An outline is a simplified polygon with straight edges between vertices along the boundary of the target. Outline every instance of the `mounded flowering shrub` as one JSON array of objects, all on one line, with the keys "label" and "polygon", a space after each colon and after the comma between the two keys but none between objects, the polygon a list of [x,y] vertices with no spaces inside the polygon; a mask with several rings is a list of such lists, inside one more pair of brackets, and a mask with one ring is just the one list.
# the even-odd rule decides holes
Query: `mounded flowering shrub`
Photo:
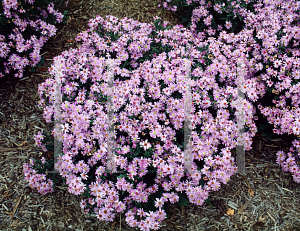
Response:
[{"label": "mounded flowering shrub", "polygon": [[[244,25],[244,30],[249,32],[243,37],[244,41],[243,50],[247,52],[251,58],[250,69],[255,74],[246,82],[245,87],[250,86],[254,81],[265,84],[266,94],[255,105],[258,112],[256,119],[262,115],[267,118],[267,121],[273,126],[272,131],[276,134],[281,135],[285,133],[291,136],[293,140],[290,152],[286,154],[281,151],[277,153],[277,162],[284,168],[282,170],[291,172],[296,182],[300,183],[300,172],[299,165],[300,161],[299,150],[299,137],[300,133],[299,112],[299,78],[300,72],[299,67],[300,13],[300,1],[273,1],[266,0],[262,1],[225,1],[228,3],[220,3],[223,1],[214,1],[206,4],[206,1],[194,1],[194,5],[200,4],[201,6],[196,7],[193,12],[190,29],[204,40],[209,36],[217,36],[219,40],[229,43],[233,42],[233,44],[228,46],[223,46],[223,52],[227,57],[234,48],[235,38],[242,36],[231,33],[227,34],[225,28],[235,31],[238,27],[232,27],[233,23],[230,17],[240,18]],[[224,29],[218,22],[219,18],[212,12],[214,10],[221,14],[228,13],[227,18],[227,25]],[[166,8],[175,1],[168,1],[163,5]],[[253,96],[255,92],[247,90]],[[235,10],[229,10],[234,6]]]},{"label": "mounded flowering shrub", "polygon": [[[116,212],[126,212],[128,225],[146,230],[150,228],[158,229],[159,223],[167,217],[168,203],[184,205],[188,202],[200,205],[206,201],[211,190],[218,190],[222,182],[226,184],[232,174],[237,171],[230,150],[238,145],[236,119],[241,112],[237,106],[237,92],[234,68],[237,59],[243,56],[241,51],[232,55],[232,61],[223,57],[222,62],[217,64],[212,62],[213,52],[222,43],[211,37],[208,42],[202,42],[198,39],[193,39],[190,31],[180,26],[176,26],[172,29],[166,29],[167,23],[157,19],[154,24],[139,23],[127,18],[119,19],[109,15],[106,20],[100,17],[89,21],[90,29],[79,34],[76,40],[83,44],[80,48],[63,52],[61,56],[55,58],[60,65],[53,65],[50,69],[50,74],[57,77],[59,68],[62,72],[62,126],[63,155],[55,166],[69,186],[69,191],[77,195],[82,194],[88,197],[87,201],[82,201],[81,206],[86,212],[96,213],[99,219],[113,221]],[[115,168],[116,172],[109,174],[105,171],[107,166],[107,106],[100,103],[107,101],[109,72],[107,66],[110,59],[114,60],[114,73],[115,93],[114,99],[115,113]],[[191,83],[192,101],[191,134],[193,142],[192,151],[192,166],[189,172],[184,171],[185,156],[183,151],[184,119],[184,90],[186,85],[185,58],[192,60],[199,57],[203,59],[193,61],[191,67]],[[54,105],[54,77],[39,86],[39,92],[41,99],[40,105],[45,107],[44,117],[48,123],[53,119]],[[245,149],[250,151],[252,139],[256,131],[253,115],[256,111],[248,100],[243,100],[247,127],[244,137],[246,141]],[[25,179],[30,180],[34,187],[42,188],[37,180],[40,173],[34,170],[34,160],[24,165]],[[216,78],[218,70],[231,67],[231,78]],[[264,89],[258,84],[252,84],[258,89],[262,95]],[[36,142],[42,143],[43,138],[41,134],[36,137]]]},{"label": "mounded flowering shrub", "polygon": [[[204,41],[202,37],[194,37],[190,31],[179,26],[166,30],[167,23],[156,20],[154,24],[142,24],[126,18],[119,20],[111,16],[106,20],[99,17],[90,21],[90,29],[79,34],[77,38],[82,44],[81,48],[68,50],[55,59],[61,65],[53,65],[49,72],[54,76],[39,86],[41,106],[45,107],[44,119],[49,122],[53,119],[55,82],[53,77],[57,77],[60,69],[62,73],[63,96],[62,111],[63,135],[63,154],[56,166],[68,185],[70,193],[86,195],[89,199],[81,201],[81,207],[88,213],[96,213],[99,219],[113,221],[116,212],[126,212],[128,225],[146,230],[150,228],[159,229],[159,223],[168,215],[168,202],[183,205],[189,202],[199,205],[206,201],[211,190],[218,190],[221,182],[225,184],[237,170],[229,151],[242,141],[237,140],[236,118],[243,112],[237,103],[244,104],[245,130],[244,136],[245,150],[251,150],[252,138],[258,130],[254,122],[257,109],[264,111],[259,101],[272,92],[272,84],[267,81],[268,76],[273,77],[274,73],[261,63],[275,66],[276,60],[269,55],[277,48],[270,46],[262,37],[262,42],[257,42],[253,36],[260,28],[251,28],[258,21],[250,14],[252,21],[248,22],[248,27],[235,35],[224,32],[217,38],[210,37]],[[107,140],[105,135],[108,129],[106,117],[108,107],[103,105],[107,100],[109,71],[107,67],[109,59],[114,60],[115,106],[115,153],[116,173],[107,174]],[[192,168],[190,172],[184,172],[183,135],[183,125],[185,117],[184,92],[186,84],[185,58],[193,60],[191,67],[192,116],[191,123],[193,144],[192,151]],[[32,160],[30,164],[24,164],[24,174],[33,187],[50,191],[51,183],[41,179],[41,172],[34,170],[36,161]],[[277,45],[281,42],[278,56],[284,64],[292,60],[292,67],[296,72],[298,67],[297,48],[287,49],[285,36],[279,41],[273,41]],[[243,87],[246,99],[240,101],[237,97],[237,62],[243,58],[246,71]],[[299,141],[294,140],[295,149],[291,148],[286,169],[294,171],[295,181],[299,172],[295,163]],[[292,78],[288,83],[290,88],[283,92],[294,97],[292,103],[297,107],[297,78]],[[286,117],[282,126],[294,119],[297,130],[299,113],[295,108]],[[287,79],[290,73],[283,68],[275,81]],[[284,49],[292,51],[293,56],[290,60],[283,54]],[[44,137],[40,133],[36,138],[36,142],[42,145]],[[283,152],[279,152],[278,156],[283,164],[286,157]],[[292,29],[297,38],[297,29]],[[266,51],[260,55],[260,48]]]},{"label": "mounded flowering shrub", "polygon": [[53,1],[45,0],[41,0],[37,1],[33,0],[24,0],[20,1],[14,0],[2,0],[0,8],[0,78],[1,78],[13,71],[15,77],[21,78],[26,67],[29,66],[34,67],[43,62],[40,52],[42,47],[48,39],[56,34],[56,28],[54,24],[63,22],[62,21],[67,12],[63,14],[54,9],[57,5],[62,4],[65,0],[57,0]]}]

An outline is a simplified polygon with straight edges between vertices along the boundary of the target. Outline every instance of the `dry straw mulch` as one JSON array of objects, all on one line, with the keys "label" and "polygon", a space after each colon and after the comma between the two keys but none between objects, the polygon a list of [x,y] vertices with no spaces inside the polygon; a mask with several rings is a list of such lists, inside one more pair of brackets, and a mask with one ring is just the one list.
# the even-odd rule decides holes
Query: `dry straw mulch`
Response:
[{"label": "dry straw mulch", "polygon": [[[33,135],[44,128],[49,134],[54,124],[47,124],[42,116],[43,110],[37,107],[38,98],[37,91],[38,84],[48,78],[47,69],[51,64],[53,57],[74,46],[74,39],[77,33],[86,29],[88,20],[98,15],[104,17],[110,14],[120,18],[126,17],[145,22],[151,22],[155,14],[174,25],[180,23],[178,15],[163,11],[157,7],[156,1],[140,0],[108,0],[104,1],[96,0],[77,1],[69,2],[68,24],[58,26],[59,30],[56,36],[50,39],[43,49],[47,60],[44,66],[34,73],[28,73],[23,79],[7,78],[0,80],[0,204],[0,230],[77,230],[101,230],[105,231],[122,230],[126,231],[137,230],[129,227],[125,222],[124,215],[116,217],[115,222],[100,222],[94,217],[88,217],[82,213],[79,204],[81,197],[68,193],[66,185],[61,185],[57,187],[54,193],[44,196],[31,189],[25,181],[21,166],[31,157],[52,156],[51,152],[43,153],[40,148],[35,148]],[[299,184],[295,183],[290,173],[285,173],[275,162],[275,153],[279,150],[287,151],[290,146],[287,137],[271,141],[266,140],[258,134],[253,140],[253,149],[246,153],[246,166],[247,174],[237,174],[233,176],[227,185],[223,185],[220,190],[211,194],[212,207],[207,204],[200,206],[190,205],[180,209],[172,205],[170,209],[170,218],[163,222],[161,230],[299,230],[300,221]]]}]

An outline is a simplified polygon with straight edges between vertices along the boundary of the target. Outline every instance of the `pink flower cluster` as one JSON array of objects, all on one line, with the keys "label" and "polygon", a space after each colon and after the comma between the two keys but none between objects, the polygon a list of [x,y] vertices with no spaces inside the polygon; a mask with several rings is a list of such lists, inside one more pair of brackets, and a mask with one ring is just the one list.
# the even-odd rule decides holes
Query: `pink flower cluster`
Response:
[{"label": "pink flower cluster", "polygon": [[42,142],[44,138],[44,137],[40,131],[34,136],[35,143],[39,148],[40,146],[45,153],[47,150],[45,146]]},{"label": "pink flower cluster", "polygon": [[[16,70],[15,77],[21,78],[25,69],[28,65],[34,67],[39,63],[41,59],[40,50],[48,39],[56,34],[56,26],[46,22],[42,19],[38,19],[34,20],[34,17],[38,18],[40,16],[37,15],[29,19],[23,16],[27,13],[22,4],[16,0],[2,0],[3,6],[3,13],[7,20],[11,26],[11,32],[6,38],[6,35],[0,34],[0,57],[5,61],[3,62],[4,68],[4,73],[0,71],[0,79],[6,74],[9,74],[11,70]],[[47,8],[48,12],[56,18],[56,22],[62,22],[63,14],[54,9],[54,4],[50,3]],[[41,36],[31,35],[27,40],[26,38],[30,30],[30,28]],[[41,11],[41,16],[45,18],[48,14],[45,10]],[[34,4],[35,0],[25,0],[25,3]],[[25,54],[29,51],[29,55]]]},{"label": "pink flower cluster", "polygon": [[[38,174],[36,170],[32,169],[32,166],[35,164],[33,159],[30,159],[30,164],[26,163],[23,166],[23,171],[25,176],[25,180],[28,181],[30,187],[38,190],[38,192],[44,195],[48,193],[49,193],[53,192],[53,181],[49,179],[47,179],[45,174]],[[42,163],[44,160],[45,159],[42,159]]]}]

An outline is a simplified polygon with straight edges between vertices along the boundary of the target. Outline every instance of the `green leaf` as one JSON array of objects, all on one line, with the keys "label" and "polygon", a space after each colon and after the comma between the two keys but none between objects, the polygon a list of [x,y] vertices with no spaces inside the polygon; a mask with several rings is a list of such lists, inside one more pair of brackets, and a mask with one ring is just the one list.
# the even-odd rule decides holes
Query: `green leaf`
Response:
[{"label": "green leaf", "polygon": [[191,17],[189,16],[182,16],[181,18],[182,22],[187,22],[191,21]]},{"label": "green leaf", "polygon": [[122,174],[118,176],[116,177],[118,178],[127,177],[127,174]]},{"label": "green leaf", "polygon": [[167,215],[167,220],[169,217],[169,203],[165,203],[163,207]]},{"label": "green leaf", "polygon": [[43,56],[41,56],[41,60],[40,60],[39,64],[41,64],[45,63],[45,57]]},{"label": "green leaf", "polygon": [[262,124],[260,124],[260,128],[263,130],[266,130],[266,126]]},{"label": "green leaf", "polygon": [[212,208],[213,208],[212,204],[209,197],[207,197],[209,198],[204,201],[209,204],[211,207]]},{"label": "green leaf", "polygon": [[89,192],[85,192],[81,195],[84,197],[88,197],[90,195]]},{"label": "green leaf", "polygon": [[191,20],[187,25],[187,28],[189,28],[191,24]]},{"label": "green leaf", "polygon": [[184,192],[184,195],[183,193],[177,192],[177,194],[179,197],[179,201],[177,203],[180,207],[185,206],[187,206],[188,202],[189,202],[187,197]]},{"label": "green leaf", "polygon": [[54,145],[53,144],[47,145],[49,144],[45,145],[45,146],[47,149],[48,150],[54,150]]}]

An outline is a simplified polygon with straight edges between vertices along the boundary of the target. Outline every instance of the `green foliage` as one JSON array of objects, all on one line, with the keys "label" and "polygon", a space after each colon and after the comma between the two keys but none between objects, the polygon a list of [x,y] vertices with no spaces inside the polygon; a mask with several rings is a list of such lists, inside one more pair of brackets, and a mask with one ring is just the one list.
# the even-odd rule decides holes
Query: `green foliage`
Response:
[{"label": "green foliage", "polygon": [[48,150],[54,150],[54,139],[50,136],[47,134],[46,133],[44,130],[43,133],[42,133],[44,137],[44,139],[42,141],[43,144],[45,144],[45,146],[47,149]]},{"label": "green foliage", "polygon": [[274,126],[270,124],[266,119],[264,122],[265,123],[259,124],[258,128],[258,132],[262,132],[262,135],[268,140],[269,140],[273,139],[275,134],[274,134],[272,129],[273,129]]},{"label": "green foliage", "polygon": [[178,200],[177,205],[181,207],[183,206],[187,206],[188,204],[189,203],[190,203],[187,196],[185,192],[177,192],[177,194],[179,197],[179,202]]},{"label": "green foliage", "polygon": [[69,16],[67,16],[68,10],[66,10],[66,12],[65,10],[63,14],[64,16],[63,23],[66,24],[67,22],[67,18],[68,20]]},{"label": "green foliage", "polygon": [[204,201],[212,207],[210,208],[213,208],[212,204],[210,200],[210,197],[209,197]]}]

